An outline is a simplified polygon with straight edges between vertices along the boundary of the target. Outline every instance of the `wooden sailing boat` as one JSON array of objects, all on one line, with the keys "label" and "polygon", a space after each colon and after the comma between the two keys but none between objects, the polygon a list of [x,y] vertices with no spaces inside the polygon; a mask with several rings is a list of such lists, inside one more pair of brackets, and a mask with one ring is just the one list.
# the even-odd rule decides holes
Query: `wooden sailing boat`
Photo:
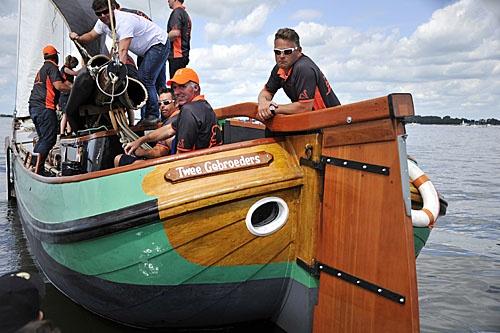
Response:
[{"label": "wooden sailing boat", "polygon": [[[15,195],[23,225],[33,253],[49,280],[72,300],[103,317],[132,326],[148,328],[195,328],[221,326],[237,322],[269,319],[288,332],[331,332],[342,331],[381,332],[419,331],[418,302],[415,261],[418,251],[412,219],[404,118],[414,114],[411,94],[392,94],[387,96],[303,114],[276,117],[264,124],[274,136],[252,138],[190,153],[164,157],[124,167],[111,168],[106,161],[121,152],[116,130],[97,130],[78,137],[61,140],[60,170],[65,162],[80,163],[77,174],[43,177],[35,174],[27,167],[32,141],[26,118],[16,117],[12,138],[8,140],[9,184]],[[256,103],[244,103],[215,110],[220,120],[243,116],[256,118]],[[425,242],[429,228],[419,228]],[[226,133],[234,129],[227,121]]]}]

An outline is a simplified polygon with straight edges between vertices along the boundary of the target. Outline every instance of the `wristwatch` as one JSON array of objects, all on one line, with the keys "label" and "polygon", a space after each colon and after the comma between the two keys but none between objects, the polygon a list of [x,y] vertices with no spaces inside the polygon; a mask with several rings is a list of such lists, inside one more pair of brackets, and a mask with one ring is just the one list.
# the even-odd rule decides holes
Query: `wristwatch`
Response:
[{"label": "wristwatch", "polygon": [[269,108],[269,109],[273,116],[277,115],[276,114],[276,110],[278,109],[278,104],[273,101],[271,101]]}]

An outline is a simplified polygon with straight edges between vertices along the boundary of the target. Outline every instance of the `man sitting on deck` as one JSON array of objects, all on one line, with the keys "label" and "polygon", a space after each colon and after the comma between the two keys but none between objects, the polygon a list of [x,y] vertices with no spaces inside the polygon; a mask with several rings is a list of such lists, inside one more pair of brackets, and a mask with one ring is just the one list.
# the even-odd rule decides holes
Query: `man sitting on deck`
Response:
[{"label": "man sitting on deck", "polygon": [[161,127],[134,141],[126,145],[125,150],[125,154],[133,154],[143,143],[164,140],[176,135],[177,145],[177,153],[184,153],[199,149],[211,147],[222,144],[222,137],[215,113],[210,105],[200,93],[199,77],[194,70],[190,68],[182,68],[177,70],[173,78],[167,82],[173,89],[180,108],[180,112],[176,120],[171,123]]},{"label": "man sitting on deck", "polygon": [[[283,28],[276,31],[274,43],[274,50],[276,63],[266,84],[259,94],[258,99],[258,113],[257,118],[262,121],[272,118],[275,114],[293,114],[311,110],[316,110],[341,105],[325,76],[314,62],[310,58],[303,54],[298,34],[292,29],[287,28]],[[293,103],[277,105],[272,99],[279,88],[283,88],[286,94]]]},{"label": "man sitting on deck", "polygon": [[[114,163],[115,167],[134,163],[141,160],[160,157],[175,153],[176,151],[175,142],[174,137],[167,140],[160,141],[150,150],[146,150],[140,147],[136,149],[135,154],[133,155],[120,154],[115,157]],[[159,96],[159,105],[163,121],[160,126],[165,126],[174,122],[177,118],[180,111],[176,102],[174,91],[170,88],[161,88]]]}]

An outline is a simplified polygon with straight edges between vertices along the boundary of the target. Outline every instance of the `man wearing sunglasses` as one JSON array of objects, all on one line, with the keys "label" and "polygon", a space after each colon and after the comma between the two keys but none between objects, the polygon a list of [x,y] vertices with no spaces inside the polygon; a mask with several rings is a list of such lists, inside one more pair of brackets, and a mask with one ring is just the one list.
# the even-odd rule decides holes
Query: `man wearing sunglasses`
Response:
[{"label": "man wearing sunglasses", "polygon": [[[159,140],[153,148],[154,149],[146,150],[140,147],[135,150],[134,155],[120,154],[115,157],[114,162],[115,167],[119,166],[128,165],[142,160],[160,157],[162,156],[171,155],[176,153],[176,143],[175,136],[174,136],[166,140]],[[159,106],[163,121],[162,126],[167,126],[176,120],[180,111],[176,102],[174,91],[170,88],[161,88],[159,95]]]},{"label": "man wearing sunglasses", "polygon": [[190,68],[182,68],[177,70],[172,79],[166,83],[173,88],[177,102],[180,108],[180,112],[176,120],[171,123],[153,131],[142,137],[126,145],[124,149],[125,153],[129,155],[134,154],[144,142],[167,140],[175,135],[177,141],[176,148],[178,153],[183,153],[205,148],[210,148],[222,144],[222,136],[215,113],[210,105],[200,93],[201,89],[199,83],[199,78],[196,72]]},{"label": "man wearing sunglasses", "polygon": [[[282,28],[277,31],[275,35],[274,46],[274,51],[276,63],[266,84],[259,94],[258,99],[258,111],[257,118],[262,121],[272,118],[275,114],[291,114],[300,113],[305,111],[316,110],[341,105],[325,76],[314,62],[310,58],[303,54],[298,34],[293,29],[287,28]],[[274,95],[281,87],[293,103],[285,104],[278,104],[273,101]]]},{"label": "man wearing sunglasses", "polygon": [[108,5],[108,0],[93,0],[92,7],[98,19],[93,29],[86,33],[79,35],[74,32],[70,32],[69,37],[74,40],[85,43],[92,41],[100,37],[100,35],[105,34],[112,37],[111,24],[111,20],[113,19],[118,42],[118,51],[120,61],[125,65],[128,61],[128,52],[129,50],[142,59],[138,69],[138,78],[144,85],[148,92],[148,99],[145,107],[141,112],[142,119],[141,120],[142,124],[147,126],[156,124],[159,116],[158,99],[156,87],[155,88],[158,77],[165,76],[166,64],[168,57],[170,45],[166,31],[162,29],[154,23],[141,16],[131,13],[118,10],[115,10],[116,6],[114,1],[112,1],[112,8],[113,12],[111,14]]}]

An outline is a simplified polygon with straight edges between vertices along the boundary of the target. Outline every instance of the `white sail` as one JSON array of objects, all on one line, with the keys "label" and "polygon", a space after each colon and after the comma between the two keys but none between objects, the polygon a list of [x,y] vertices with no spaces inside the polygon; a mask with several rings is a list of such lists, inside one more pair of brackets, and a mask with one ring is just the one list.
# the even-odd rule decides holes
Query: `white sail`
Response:
[{"label": "white sail", "polygon": [[22,117],[29,116],[28,107],[28,101],[36,73],[43,64],[42,48],[47,44],[52,44],[61,52],[60,57],[64,57],[64,52],[70,43],[65,44],[64,39],[66,28],[62,17],[50,1],[26,1],[20,0],[18,43],[17,83],[16,96],[16,111],[18,117]]},{"label": "white sail", "polygon": [[[97,19],[91,8],[92,0],[19,0],[18,60],[17,69],[16,104],[15,108],[17,117],[29,117],[28,102],[35,76],[43,63],[42,48],[48,44],[54,45],[60,53],[58,66],[62,66],[65,56],[71,54],[78,57],[78,51],[68,37],[69,30],[73,30],[82,33],[91,29]],[[137,9],[147,13],[161,27],[165,28],[165,21],[170,12],[167,3],[161,0],[132,0],[118,1],[122,7]]]}]

